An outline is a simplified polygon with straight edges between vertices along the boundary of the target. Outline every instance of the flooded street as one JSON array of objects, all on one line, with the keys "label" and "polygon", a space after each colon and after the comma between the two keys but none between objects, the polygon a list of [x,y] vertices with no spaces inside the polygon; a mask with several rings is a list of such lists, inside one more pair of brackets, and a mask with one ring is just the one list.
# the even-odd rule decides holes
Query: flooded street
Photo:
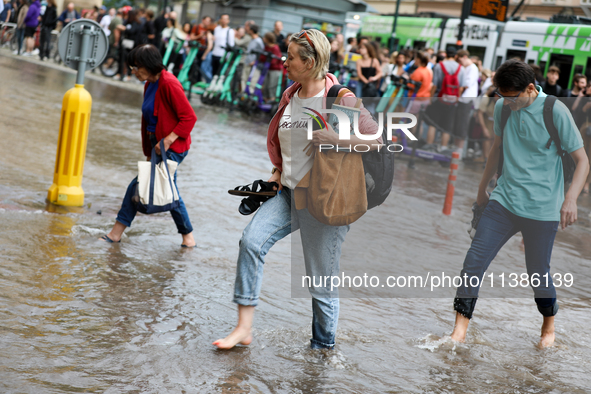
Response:
[{"label": "flooded street", "polygon": [[[198,249],[184,250],[169,214],[139,215],[118,245],[97,241],[111,229],[128,184],[137,174],[137,160],[143,160],[140,132],[142,86],[130,83],[131,89],[87,78],[85,84],[93,99],[83,185],[86,205],[75,209],[45,206],[46,193],[52,183],[63,94],[74,85],[76,75],[0,54],[1,151],[0,202],[0,393],[567,393],[588,393],[591,389],[591,196],[579,197],[579,220],[574,227],[558,232],[552,259],[553,271],[574,274],[573,286],[557,288],[560,310],[556,318],[556,345],[543,351],[536,348],[542,320],[529,287],[515,293],[482,292],[464,345],[443,338],[453,330],[453,287],[432,293],[426,290],[373,293],[361,288],[343,292],[336,348],[332,351],[310,351],[311,299],[293,297],[292,254],[298,254],[299,232],[275,245],[267,257],[261,299],[254,321],[254,342],[249,346],[221,352],[210,344],[230,332],[236,323],[236,306],[232,302],[238,242],[251,217],[238,214],[239,197],[228,195],[227,190],[269,176],[271,167],[266,148],[267,121],[250,119],[223,109],[201,106],[198,97],[191,100],[197,116],[190,153],[178,169],[178,186],[191,218]],[[382,276],[434,272],[458,275],[471,241],[467,233],[482,165],[460,164],[452,216],[441,215],[449,170],[433,162],[418,161],[415,170],[408,170],[406,157],[397,160],[394,191],[385,203],[352,226],[343,249],[343,268]],[[519,234],[506,244],[490,267],[508,272],[526,272]],[[373,246],[362,256],[355,242]],[[373,232],[377,238],[365,239]]]}]

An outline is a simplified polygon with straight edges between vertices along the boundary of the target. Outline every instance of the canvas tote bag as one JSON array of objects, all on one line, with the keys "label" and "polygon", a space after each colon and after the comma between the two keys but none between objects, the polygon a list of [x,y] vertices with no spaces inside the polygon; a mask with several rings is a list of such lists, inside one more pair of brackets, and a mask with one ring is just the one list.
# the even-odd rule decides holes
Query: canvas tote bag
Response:
[{"label": "canvas tote bag", "polygon": [[155,149],[152,150],[151,161],[138,161],[138,183],[136,189],[137,193],[136,203],[140,212],[148,214],[162,212],[170,211],[180,206],[178,192],[173,182],[173,177],[179,163],[172,160],[167,160],[163,140],[160,141],[161,156],[157,155]]},{"label": "canvas tote bag", "polygon": [[366,213],[368,207],[364,167],[361,153],[353,153],[331,150],[319,152],[317,147],[309,144],[304,150],[308,149],[307,154],[314,154],[314,161],[311,169],[297,185],[294,195],[296,209],[306,208],[315,219],[324,224],[334,226],[350,225]]}]

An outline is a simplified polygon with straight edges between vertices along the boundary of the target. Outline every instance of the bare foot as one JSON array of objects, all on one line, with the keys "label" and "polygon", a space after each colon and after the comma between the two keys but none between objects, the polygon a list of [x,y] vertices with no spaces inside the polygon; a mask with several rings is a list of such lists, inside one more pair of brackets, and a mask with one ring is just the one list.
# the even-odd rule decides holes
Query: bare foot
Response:
[{"label": "bare foot", "polygon": [[195,247],[196,245],[192,232],[188,234],[182,234],[183,241],[182,242],[181,246],[189,248]]},{"label": "bare foot", "polygon": [[232,333],[225,338],[216,340],[216,341],[212,343],[220,349],[229,349],[233,348],[237,344],[245,345],[249,345],[252,341],[252,334],[250,329],[243,328],[239,326],[232,331]]},{"label": "bare foot", "polygon": [[[121,223],[117,221],[116,221],[114,226],[112,230],[108,233],[106,237],[108,237],[111,241],[116,243],[120,241],[122,237],[122,235],[127,226],[126,226]],[[105,242],[110,242],[102,237],[99,239]]]},{"label": "bare foot", "polygon": [[555,336],[554,315],[549,317],[544,317],[544,321],[542,327],[540,340],[537,346],[541,349],[553,346],[555,340]]},{"label": "bare foot", "polygon": [[460,314],[461,313],[456,312],[456,317],[454,329],[450,337],[454,341],[461,342],[465,342],[466,335],[470,319],[467,318]]}]

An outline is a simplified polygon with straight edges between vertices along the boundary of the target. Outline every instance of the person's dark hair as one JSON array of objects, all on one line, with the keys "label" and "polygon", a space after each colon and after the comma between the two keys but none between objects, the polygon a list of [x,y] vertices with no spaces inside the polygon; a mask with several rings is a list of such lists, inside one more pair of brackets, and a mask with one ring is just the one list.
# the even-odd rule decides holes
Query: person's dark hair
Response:
[{"label": "person's dark hair", "polygon": [[375,59],[377,58],[375,49],[373,45],[367,42],[363,42],[362,44],[366,49],[370,58]]},{"label": "person's dark hair", "polygon": [[133,23],[139,23],[139,19],[138,15],[136,11],[132,9],[132,10],[129,11],[127,17],[127,22],[128,24]]},{"label": "person's dark hair", "polygon": [[493,80],[494,84],[498,89],[506,91],[523,91],[530,84],[535,84],[535,75],[533,69],[523,61],[515,59],[511,59],[503,63],[496,72]]},{"label": "person's dark hair", "polygon": [[136,47],[130,52],[127,59],[129,66],[134,67],[144,67],[150,74],[155,75],[159,74],[163,70],[165,69],[160,51],[152,44],[144,44]]},{"label": "person's dark hair", "polygon": [[528,65],[533,69],[536,80],[537,83],[540,83],[545,80],[544,79],[543,73],[541,69],[538,65],[532,63]]},{"label": "person's dark hair", "polygon": [[427,56],[425,52],[418,51],[415,56],[420,62],[421,64],[421,66],[427,66],[429,62],[428,56]]},{"label": "person's dark hair", "polygon": [[352,42],[356,39],[353,37],[349,37],[347,40],[347,44],[352,44]]},{"label": "person's dark hair", "polygon": [[146,15],[151,21],[154,17],[154,11],[152,9],[148,9],[146,12]]},{"label": "person's dark hair", "polygon": [[580,79],[586,79],[586,77],[582,74],[578,73],[573,76],[573,86],[578,83]]},{"label": "person's dark hair", "polygon": [[553,72],[558,73],[556,74],[560,74],[560,69],[556,66],[553,65],[548,68],[548,70],[547,74]]},{"label": "person's dark hair", "polygon": [[452,46],[446,49],[446,57],[449,58],[455,57],[457,53],[457,48],[456,48]]},{"label": "person's dark hair", "polygon": [[210,16],[206,15],[207,16],[203,16],[201,20],[203,21],[207,19],[212,20],[212,18]]},{"label": "person's dark hair", "polygon": [[252,24],[249,26],[250,32],[254,34],[258,34],[259,29],[258,25],[254,24]]},{"label": "person's dark hair", "polygon": [[264,36],[264,40],[266,41],[272,46],[276,44],[277,38],[273,32],[266,32]]},{"label": "person's dark hair", "polygon": [[459,59],[460,58],[465,56],[470,57],[470,55],[468,51],[463,49],[458,51],[457,51],[456,55]]}]

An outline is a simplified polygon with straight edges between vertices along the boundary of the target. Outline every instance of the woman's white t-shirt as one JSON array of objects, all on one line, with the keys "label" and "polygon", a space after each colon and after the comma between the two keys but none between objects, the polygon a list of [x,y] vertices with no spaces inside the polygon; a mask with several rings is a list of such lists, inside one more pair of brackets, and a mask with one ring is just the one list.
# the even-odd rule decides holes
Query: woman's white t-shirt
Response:
[{"label": "woman's white t-shirt", "polygon": [[313,97],[303,99],[299,97],[299,90],[295,93],[290,102],[286,107],[279,124],[279,138],[281,150],[283,171],[281,175],[281,184],[293,190],[301,180],[312,167],[313,161],[313,155],[308,156],[306,146],[312,142],[307,139],[309,114],[313,112],[305,108],[310,108],[316,111],[321,112],[325,89],[322,89],[318,94]]}]

